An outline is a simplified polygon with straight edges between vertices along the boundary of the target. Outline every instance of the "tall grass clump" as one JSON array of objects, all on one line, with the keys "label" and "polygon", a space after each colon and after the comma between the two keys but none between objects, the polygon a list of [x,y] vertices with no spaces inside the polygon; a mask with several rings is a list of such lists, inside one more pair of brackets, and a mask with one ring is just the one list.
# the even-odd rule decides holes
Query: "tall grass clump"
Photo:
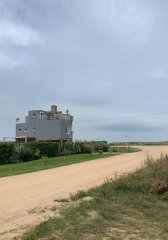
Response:
[{"label": "tall grass clump", "polygon": [[139,169],[133,173],[131,173],[126,176],[121,177],[116,181],[113,182],[115,191],[116,190],[128,191],[137,192],[146,192],[150,193],[163,194],[168,191],[168,155],[164,155],[166,156],[161,156],[159,160],[156,161],[152,159],[153,158],[148,156],[144,164],[143,168]]}]

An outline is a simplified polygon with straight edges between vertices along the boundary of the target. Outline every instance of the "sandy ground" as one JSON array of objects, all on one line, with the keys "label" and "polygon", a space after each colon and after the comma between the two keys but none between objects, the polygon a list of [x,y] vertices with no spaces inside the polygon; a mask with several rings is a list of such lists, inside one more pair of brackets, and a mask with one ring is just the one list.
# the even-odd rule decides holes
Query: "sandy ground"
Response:
[{"label": "sandy ground", "polygon": [[91,187],[99,185],[104,182],[106,178],[110,178],[117,174],[121,174],[130,172],[141,166],[148,153],[149,154],[156,158],[160,156],[162,151],[163,154],[168,154],[168,146],[156,146],[140,147],[143,151],[134,153],[120,155],[82,163],[67,166],[43,171],[15,176],[0,178],[0,240],[12,239],[12,237],[21,233],[29,226],[43,220],[52,214],[50,208],[55,205],[54,200],[61,198],[68,197],[69,194],[81,189],[87,189]]}]

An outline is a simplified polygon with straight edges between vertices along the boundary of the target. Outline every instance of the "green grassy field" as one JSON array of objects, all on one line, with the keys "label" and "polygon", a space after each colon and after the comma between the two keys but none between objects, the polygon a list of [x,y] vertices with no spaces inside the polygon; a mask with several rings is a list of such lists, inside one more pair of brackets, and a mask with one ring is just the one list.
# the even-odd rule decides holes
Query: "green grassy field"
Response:
[{"label": "green grassy field", "polygon": [[23,235],[21,239],[24,240],[77,240],[142,240],[168,240],[168,180],[167,176],[168,168],[168,157],[162,157],[162,159],[155,161],[148,159],[145,166],[141,169],[126,176],[121,177],[115,180],[109,180],[99,187],[91,189],[87,191],[80,191],[67,200],[66,199],[58,200],[64,204],[57,212],[55,207],[52,209],[56,212],[56,216],[42,223]]},{"label": "green grassy field", "polygon": [[25,173],[38,171],[52,168],[59,167],[71,164],[78,163],[82,162],[96,159],[110,156],[115,155],[110,153],[108,154],[83,154],[66,156],[62,156],[51,158],[43,158],[41,159],[28,162],[14,164],[0,165],[0,177],[15,175]]},{"label": "green grassy field", "polygon": [[112,156],[123,153],[129,153],[138,151],[138,149],[132,149],[128,150],[127,148],[123,149],[119,148],[117,152],[110,152],[102,154],[97,153],[89,154],[79,154],[66,156],[62,156],[51,158],[43,158],[38,160],[27,162],[14,164],[0,165],[0,177],[22,174],[25,173],[38,171],[53,168],[59,167],[72,164],[79,163],[91,160]]}]

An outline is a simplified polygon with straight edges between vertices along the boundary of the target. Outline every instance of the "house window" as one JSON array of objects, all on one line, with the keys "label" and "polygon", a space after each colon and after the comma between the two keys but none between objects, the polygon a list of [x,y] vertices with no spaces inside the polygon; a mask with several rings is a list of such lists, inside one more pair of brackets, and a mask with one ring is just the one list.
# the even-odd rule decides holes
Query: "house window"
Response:
[{"label": "house window", "polygon": [[43,112],[41,112],[40,115],[40,120],[43,120]]},{"label": "house window", "polygon": [[28,132],[28,129],[26,128],[25,127],[24,132]]},{"label": "house window", "polygon": [[21,129],[18,129],[18,132],[21,132]]},{"label": "house window", "polygon": [[35,115],[37,114],[33,113],[33,117],[37,116]]},{"label": "house window", "polygon": [[70,127],[66,127],[66,134],[70,134]]},{"label": "house window", "polygon": [[34,133],[36,130],[36,128],[33,128]]}]

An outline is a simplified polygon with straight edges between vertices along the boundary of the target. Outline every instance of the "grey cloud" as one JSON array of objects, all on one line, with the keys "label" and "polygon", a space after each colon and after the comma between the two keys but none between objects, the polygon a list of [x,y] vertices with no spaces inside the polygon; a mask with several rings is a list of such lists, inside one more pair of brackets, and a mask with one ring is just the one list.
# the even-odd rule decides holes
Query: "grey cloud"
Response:
[{"label": "grey cloud", "polygon": [[143,133],[148,132],[154,132],[159,131],[164,129],[164,128],[156,126],[151,126],[147,124],[146,125],[138,123],[130,123],[124,122],[126,123],[122,123],[106,124],[108,125],[104,124],[103,126],[98,126],[95,128],[102,130],[102,131],[119,132],[145,132]]},{"label": "grey cloud", "polygon": [[[167,46],[168,36],[167,24],[168,20],[167,12],[168,5],[166,1],[124,0],[74,0],[70,1],[64,0],[8,0],[0,2],[0,27],[4,21],[11,30],[11,22],[15,26],[15,30],[20,29],[19,37],[5,32],[7,41],[0,35],[0,108],[3,112],[3,117],[0,121],[0,126],[5,122],[11,122],[18,116],[24,116],[30,108],[47,108],[54,103],[64,109],[69,108],[75,118],[95,119],[91,116],[116,115],[123,112],[148,111],[153,111],[167,106],[167,93],[168,83],[167,78],[168,50]],[[167,116],[154,117],[149,119],[143,118],[142,124],[123,121],[120,125],[108,125],[105,120],[100,131],[93,127],[97,125],[96,117],[93,125],[88,121],[74,122],[74,136],[78,138],[100,138],[105,135],[110,141],[111,137],[107,130],[116,132],[115,139],[120,139],[121,130],[133,133],[137,131],[139,135],[133,135],[132,138],[148,139],[149,132],[152,139],[155,134],[160,139],[167,138]],[[25,41],[26,33],[32,33],[31,38]],[[6,130],[1,128],[1,134],[6,134]]]}]

